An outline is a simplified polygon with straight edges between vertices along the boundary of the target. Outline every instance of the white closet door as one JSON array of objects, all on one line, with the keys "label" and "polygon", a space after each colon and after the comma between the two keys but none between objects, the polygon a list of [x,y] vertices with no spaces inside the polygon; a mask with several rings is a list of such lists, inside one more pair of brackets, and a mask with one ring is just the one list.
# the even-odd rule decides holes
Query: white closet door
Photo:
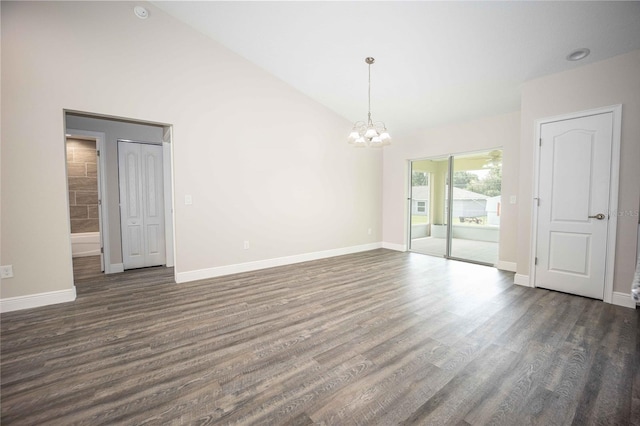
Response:
[{"label": "white closet door", "polygon": [[118,155],[122,245],[124,269],[129,269],[160,265],[166,264],[164,225],[163,177],[162,166],[162,147],[157,145],[123,142],[118,142]]}]

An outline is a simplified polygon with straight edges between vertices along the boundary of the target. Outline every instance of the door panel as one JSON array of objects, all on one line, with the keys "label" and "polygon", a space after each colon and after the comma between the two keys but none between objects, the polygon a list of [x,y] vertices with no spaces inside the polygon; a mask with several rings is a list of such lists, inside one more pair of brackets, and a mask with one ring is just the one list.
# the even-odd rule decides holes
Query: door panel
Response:
[{"label": "door panel", "polygon": [[588,267],[590,259],[591,236],[587,234],[568,233],[558,232],[550,232],[549,257],[549,270],[552,271],[579,274],[584,276],[588,275]]},{"label": "door panel", "polygon": [[555,137],[552,143],[554,151],[550,160],[553,168],[552,173],[552,187],[551,214],[553,222],[587,222],[590,209],[591,179],[594,161],[593,154],[594,132],[588,132],[580,130],[575,130]]},{"label": "door panel", "polygon": [[145,258],[145,266],[151,266],[162,265],[166,263],[165,247],[164,208],[162,146],[156,145],[140,144],[143,158],[144,171],[143,176],[145,177],[143,184],[145,207],[144,216],[146,249]]},{"label": "door panel", "polygon": [[[606,246],[608,228],[610,171],[612,139],[612,113],[597,115],[544,124],[541,128],[539,199],[537,247],[536,286],[601,299],[604,293]],[[592,217],[600,213],[604,215],[603,220]]]},{"label": "door panel", "polygon": [[433,159],[411,161],[411,182],[409,204],[410,221],[409,250],[420,253],[437,256],[446,256],[446,216],[445,212],[446,198],[446,180],[448,168],[448,158],[435,158]]},{"label": "door panel", "polygon": [[148,240],[148,244],[147,253],[150,255],[154,255],[159,253],[158,234],[158,225],[148,225],[147,228]]},{"label": "door panel", "polygon": [[120,190],[121,209],[122,245],[123,261],[125,269],[138,268],[145,266],[143,246],[143,219],[141,210],[140,149],[133,144],[128,144],[118,143],[119,161],[119,168]]},{"label": "door panel", "polygon": [[[142,231],[141,226],[128,226],[128,248],[127,252],[129,257],[134,257],[138,259],[142,259],[143,254],[142,247],[143,246],[142,239]],[[143,264],[140,265],[143,266]]]},{"label": "door panel", "polygon": [[122,142],[118,142],[122,238],[122,245],[124,269],[130,269],[151,266],[162,265],[166,263],[164,236],[164,209],[162,159],[162,147],[158,145]]},{"label": "door panel", "polygon": [[126,176],[127,194],[127,205],[128,217],[140,220],[140,210],[139,206],[140,200],[139,188],[140,182],[139,178],[140,174],[139,163],[139,154],[138,150],[126,153],[126,168],[127,172]]},{"label": "door panel", "polygon": [[498,261],[498,257],[500,233],[500,216],[499,206],[501,202],[502,172],[502,152],[499,148],[494,150],[470,154],[461,154],[452,156],[452,177],[453,181],[451,210],[452,210],[451,220],[450,257],[484,264],[495,265]]}]

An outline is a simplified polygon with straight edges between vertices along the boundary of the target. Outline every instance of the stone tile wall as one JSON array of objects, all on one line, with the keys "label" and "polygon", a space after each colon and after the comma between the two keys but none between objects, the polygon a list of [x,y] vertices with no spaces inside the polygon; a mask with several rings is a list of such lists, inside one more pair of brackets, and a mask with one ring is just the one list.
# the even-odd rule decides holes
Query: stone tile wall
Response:
[{"label": "stone tile wall", "polygon": [[96,146],[95,141],[73,139],[67,138],[67,167],[71,224],[71,233],[99,232],[98,211],[97,163]]}]

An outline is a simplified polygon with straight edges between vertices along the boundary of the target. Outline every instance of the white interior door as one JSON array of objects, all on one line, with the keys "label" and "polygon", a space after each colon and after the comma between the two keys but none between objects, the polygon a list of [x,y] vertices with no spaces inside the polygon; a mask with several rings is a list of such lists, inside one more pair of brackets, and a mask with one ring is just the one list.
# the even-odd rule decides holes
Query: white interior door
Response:
[{"label": "white interior door", "polygon": [[609,199],[613,132],[613,113],[595,115],[543,124],[541,128],[541,138],[539,172],[539,201],[538,214],[535,286],[599,299],[603,299],[604,292],[609,210]]},{"label": "white interior door", "polygon": [[165,230],[164,225],[164,207],[162,146],[158,145],[124,142],[118,141],[118,153],[121,223],[122,247],[124,269],[129,269],[161,265],[166,264]]}]

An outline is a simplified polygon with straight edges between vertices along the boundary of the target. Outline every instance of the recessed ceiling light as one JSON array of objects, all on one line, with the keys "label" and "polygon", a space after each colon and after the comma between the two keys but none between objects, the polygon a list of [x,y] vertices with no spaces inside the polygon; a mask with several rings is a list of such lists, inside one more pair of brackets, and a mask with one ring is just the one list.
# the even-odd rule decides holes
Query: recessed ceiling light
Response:
[{"label": "recessed ceiling light", "polygon": [[567,55],[566,59],[569,61],[577,61],[581,60],[585,58],[590,54],[590,50],[587,48],[581,48],[573,51],[568,55]]},{"label": "recessed ceiling light", "polygon": [[138,18],[143,19],[147,19],[149,15],[149,13],[146,8],[145,8],[141,6],[137,6],[135,7],[134,8],[134,13]]}]

